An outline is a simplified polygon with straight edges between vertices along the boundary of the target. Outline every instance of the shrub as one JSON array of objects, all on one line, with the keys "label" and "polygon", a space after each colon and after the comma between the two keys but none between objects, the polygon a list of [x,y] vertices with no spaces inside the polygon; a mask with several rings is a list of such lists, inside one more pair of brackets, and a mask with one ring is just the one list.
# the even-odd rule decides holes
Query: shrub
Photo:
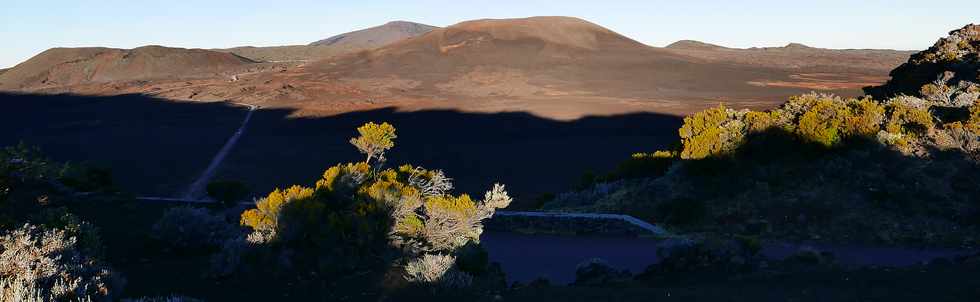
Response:
[{"label": "shrub", "polygon": [[254,231],[272,235],[276,235],[280,230],[280,225],[279,221],[284,207],[287,203],[293,202],[300,203],[305,203],[313,197],[313,189],[297,186],[293,186],[285,190],[276,189],[267,196],[256,203],[256,208],[245,211],[242,215],[240,221],[241,225],[251,227]]},{"label": "shrub", "polygon": [[859,101],[853,101],[849,102],[849,114],[846,119],[846,127],[848,135],[854,135],[868,137],[873,137],[881,129],[881,125],[884,121],[885,117],[885,107],[879,103],[870,98],[866,98]]},{"label": "shrub", "polygon": [[[469,284],[473,277],[455,267],[456,256],[461,247],[479,242],[479,237],[483,230],[482,222],[493,215],[496,209],[508,206],[512,200],[501,185],[495,185],[479,202],[466,194],[453,195],[449,192],[453,186],[451,180],[440,171],[406,165],[395,168],[381,169],[380,164],[372,167],[368,162],[393,146],[394,128],[386,123],[379,125],[371,123],[359,128],[362,137],[351,140],[361,150],[360,142],[365,141],[384,148],[367,148],[378,152],[367,152],[368,160],[364,162],[340,164],[326,170],[313,188],[294,186],[284,191],[276,190],[256,202],[258,207],[243,212],[240,223],[252,229],[249,242],[260,243],[285,244],[342,254],[346,257],[374,259],[373,254],[395,251],[408,281],[457,286]],[[473,261],[466,261],[467,270],[471,270]]]},{"label": "shrub", "polygon": [[779,111],[770,111],[766,112],[750,111],[745,114],[745,122],[749,133],[755,133],[762,132],[783,124],[783,114]]},{"label": "shrub", "polygon": [[619,164],[611,176],[603,180],[608,181],[623,179],[627,179],[649,177],[658,177],[664,175],[670,167],[678,158],[678,153],[674,151],[657,151],[652,153],[636,153],[632,155],[630,159]]},{"label": "shrub", "polygon": [[684,147],[681,153],[681,158],[688,159],[698,159],[727,152],[738,146],[742,139],[745,124],[739,119],[744,113],[735,111],[727,108],[723,105],[719,105],[719,107],[708,109],[684,118],[684,125],[678,130]]},{"label": "shrub", "polygon": [[708,214],[706,206],[704,202],[685,198],[681,198],[660,204],[657,208],[658,217],[663,221],[669,224],[678,225],[690,225],[702,221]]},{"label": "shrub", "polygon": [[250,192],[247,186],[243,183],[237,181],[220,180],[214,181],[208,184],[206,189],[209,196],[214,199],[224,204],[229,205],[242,200],[246,198]]},{"label": "shrub", "polygon": [[405,266],[406,279],[413,282],[428,283],[438,283],[443,277],[455,264],[455,257],[447,255],[431,254],[427,254],[419,258],[409,261]]},{"label": "shrub", "polygon": [[65,185],[78,191],[85,192],[90,192],[111,191],[113,188],[113,182],[111,170],[107,168],[94,167],[86,165],[73,166],[71,165],[65,165],[59,177],[59,181]]},{"label": "shrub", "polygon": [[807,111],[800,117],[797,129],[799,136],[807,141],[830,147],[837,145],[846,133],[843,128],[845,121],[848,117],[847,108],[842,104],[830,99],[823,99],[816,102],[814,106]]},{"label": "shrub", "polygon": [[377,158],[383,162],[384,152],[394,146],[393,140],[397,137],[395,133],[395,128],[391,125],[387,123],[377,124],[370,122],[358,128],[359,136],[350,140],[350,143],[356,147],[359,151],[367,156],[365,163],[369,163],[372,158]]},{"label": "shrub", "polygon": [[84,254],[78,247],[77,237],[67,236],[65,231],[56,229],[45,230],[35,226],[27,224],[0,237],[0,282],[2,289],[2,295],[6,298],[12,296],[29,300],[40,298],[45,301],[111,300],[113,291],[121,289],[121,281],[96,259]]},{"label": "shrub", "polygon": [[7,183],[8,187],[15,181],[22,182],[32,180],[41,180],[50,179],[57,175],[57,168],[42,156],[38,148],[29,147],[23,143],[0,149],[0,183]]},{"label": "shrub", "polygon": [[626,282],[632,279],[632,274],[625,270],[620,271],[612,267],[609,263],[602,259],[594,258],[585,261],[577,265],[575,273],[576,277],[573,284],[581,286],[599,286]]},{"label": "shrub", "polygon": [[890,114],[885,126],[885,131],[895,134],[908,135],[922,135],[934,128],[935,125],[931,114],[927,110],[914,108],[894,103],[888,106]]},{"label": "shrub", "polygon": [[220,246],[222,242],[236,235],[236,227],[230,224],[221,216],[212,214],[208,209],[188,206],[167,209],[153,227],[153,236],[157,239],[176,249],[193,249],[214,248]]}]

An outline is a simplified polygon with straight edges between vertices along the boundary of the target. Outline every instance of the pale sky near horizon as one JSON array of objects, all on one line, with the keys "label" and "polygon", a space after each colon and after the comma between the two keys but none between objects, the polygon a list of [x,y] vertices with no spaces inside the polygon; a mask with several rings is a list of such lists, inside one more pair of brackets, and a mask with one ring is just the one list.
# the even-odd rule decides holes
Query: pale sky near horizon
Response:
[{"label": "pale sky near horizon", "polygon": [[404,20],[439,26],[446,26],[471,19],[559,15],[581,17],[649,45],[664,46],[681,39],[691,39],[731,47],[782,46],[792,41],[816,47],[837,48],[926,49],[949,31],[980,20],[980,0],[921,1],[850,1],[834,0],[805,2],[769,0],[725,1],[594,1],[545,1],[523,0],[469,1],[426,0],[422,1],[291,1],[217,0],[213,1],[79,0],[5,0],[0,11],[0,39],[5,45],[0,48],[0,68],[11,67],[48,48],[95,46],[131,48],[150,44],[192,48],[223,48],[248,45],[261,46],[305,44],[337,34],[378,25],[394,20]]}]

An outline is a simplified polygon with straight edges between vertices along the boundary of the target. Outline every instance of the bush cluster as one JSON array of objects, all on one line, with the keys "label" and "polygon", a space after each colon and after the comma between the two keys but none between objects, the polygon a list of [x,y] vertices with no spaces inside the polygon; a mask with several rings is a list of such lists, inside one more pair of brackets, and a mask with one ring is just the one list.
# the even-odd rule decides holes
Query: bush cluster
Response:
[{"label": "bush cluster", "polygon": [[[680,144],[676,150],[637,155],[628,159],[611,175],[638,176],[639,179],[611,182],[593,181],[590,186],[560,194],[542,207],[553,210],[625,213],[683,231],[717,233],[758,234],[753,226],[766,225],[764,233],[801,239],[826,238],[891,242],[906,240],[966,244],[976,241],[969,230],[977,226],[974,213],[980,211],[980,191],[966,184],[980,176],[980,100],[961,107],[911,96],[900,96],[881,101],[870,98],[850,99],[812,93],[791,98],[779,107],[766,111],[736,110],[720,106],[690,115],[679,130]],[[917,223],[914,233],[898,232],[896,226],[911,221],[942,221],[938,223]],[[894,221],[898,223],[869,225],[868,221]]]},{"label": "bush cluster", "polygon": [[56,229],[46,229],[27,224],[22,227],[7,233],[0,238],[0,301],[112,301],[111,293],[121,287],[121,281],[108,270],[98,259],[87,253],[79,245],[78,237],[72,236],[64,230]]},{"label": "bush cluster", "polygon": [[208,196],[226,205],[231,205],[237,202],[242,201],[247,198],[250,192],[249,188],[242,182],[226,180],[217,180],[208,184],[206,189]]},{"label": "bush cluster", "polygon": [[224,241],[236,236],[237,227],[225,221],[224,217],[210,213],[209,209],[187,206],[168,208],[153,226],[153,236],[173,248],[179,250],[188,250],[212,248],[219,247]]},{"label": "bush cluster", "polygon": [[793,134],[801,142],[829,148],[835,147],[852,138],[872,138],[883,136],[893,138],[890,142],[906,147],[913,139],[928,135],[935,126],[934,116],[925,108],[909,104],[906,100],[882,103],[869,98],[859,99],[843,99],[832,95],[808,94],[791,98],[787,103],[773,110],[762,112],[744,110],[737,111],[721,106],[696,113],[686,119],[679,131],[682,144],[680,154],[682,159],[702,159],[714,156],[724,156],[739,148],[751,134],[777,130]]},{"label": "bush cluster", "polygon": [[[369,162],[370,158],[380,158],[380,153],[368,153],[368,159],[363,162],[340,164],[327,169],[313,187],[293,186],[283,190],[277,189],[257,201],[256,208],[243,212],[240,223],[252,230],[248,240],[254,244],[261,244],[305,247],[339,253],[349,257],[394,254],[406,281],[454,287],[464,286],[472,280],[469,265],[458,266],[455,261],[463,247],[478,242],[483,229],[483,221],[493,215],[496,209],[508,206],[511,200],[502,185],[496,185],[479,201],[466,194],[452,195],[452,181],[440,171],[405,165],[394,168],[382,168],[383,161]],[[375,141],[386,150],[393,146],[394,129],[370,124],[359,129],[362,135],[351,142],[366,142]],[[381,129],[386,135],[371,135],[373,129]]]}]

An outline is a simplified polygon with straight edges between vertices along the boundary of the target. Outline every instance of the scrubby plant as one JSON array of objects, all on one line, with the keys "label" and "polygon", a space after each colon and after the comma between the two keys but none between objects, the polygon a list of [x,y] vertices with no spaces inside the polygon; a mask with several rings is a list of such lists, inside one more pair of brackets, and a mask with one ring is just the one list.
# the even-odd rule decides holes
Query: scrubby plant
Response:
[{"label": "scrubby plant", "polygon": [[[609,183],[595,182],[590,186],[559,194],[542,208],[551,210],[625,213],[679,230],[736,235],[823,237],[833,236],[835,240],[859,240],[893,242],[897,236],[891,226],[868,226],[864,220],[848,215],[854,213],[884,221],[916,223],[917,228],[935,230],[906,236],[917,240],[940,242],[937,238],[963,244],[976,241],[967,229],[976,225],[961,222],[978,210],[976,186],[965,185],[980,172],[980,131],[980,101],[968,108],[944,107],[916,97],[902,96],[880,101],[871,98],[847,99],[830,95],[809,94],[795,97],[770,111],[738,111],[721,107],[711,108],[688,117],[680,131],[682,146],[668,173],[647,178]],[[768,231],[760,233],[750,231],[757,221],[766,221]],[[943,221],[945,228],[915,221]],[[652,175],[659,171],[660,167],[646,167]],[[740,138],[723,144],[721,137]],[[957,224],[957,231],[945,231]],[[635,164],[635,157],[626,162]]]},{"label": "scrubby plant", "polygon": [[[406,165],[395,168],[383,168],[381,159],[371,166],[370,158],[382,158],[383,151],[393,147],[394,128],[387,123],[379,124],[370,123],[358,129],[362,136],[351,141],[369,156],[365,162],[340,164],[326,170],[313,188],[294,186],[286,190],[276,190],[258,201],[255,208],[243,212],[240,223],[252,230],[248,236],[250,244],[267,244],[309,248],[339,253],[351,258],[368,258],[372,255],[394,252],[408,281],[465,287],[472,280],[472,276],[456,268],[455,258],[461,247],[478,242],[483,229],[483,220],[491,217],[496,209],[508,206],[511,200],[501,184],[496,185],[479,201],[465,194],[451,195],[452,181],[441,171]],[[381,147],[361,148],[367,144]]]},{"label": "scrubby plant", "polygon": [[263,233],[272,237],[281,232],[279,220],[283,216],[283,210],[287,203],[309,203],[314,193],[313,189],[299,186],[293,186],[285,190],[276,189],[265,197],[256,202],[256,208],[245,211],[241,217],[240,223],[244,226],[250,227],[256,232]]},{"label": "scrubby plant", "polygon": [[972,82],[964,80],[960,80],[953,84],[955,73],[951,71],[946,71],[937,76],[936,80],[931,83],[922,86],[919,92],[924,98],[940,106],[955,107],[962,107],[969,106],[980,97],[980,86]]},{"label": "scrubby plant", "polygon": [[631,158],[619,164],[612,174],[602,180],[607,182],[622,179],[626,179],[646,177],[656,177],[661,176],[667,172],[671,165],[679,159],[679,154],[675,151],[670,151],[661,150],[651,153],[634,153]]},{"label": "scrubby plant", "polygon": [[409,261],[405,266],[405,275],[406,279],[412,282],[425,283],[435,283],[444,282],[443,278],[446,277],[447,273],[452,269],[456,261],[455,257],[449,255],[431,254],[426,254],[421,257]]},{"label": "scrubby plant", "polygon": [[226,205],[230,205],[236,202],[244,200],[250,193],[248,186],[241,182],[228,180],[218,180],[209,183],[206,188],[208,196]]},{"label": "scrubby plant", "polygon": [[884,130],[890,133],[906,135],[923,135],[935,127],[933,116],[927,110],[914,108],[898,104],[892,104],[888,106],[889,116]]},{"label": "scrubby plant", "polygon": [[598,258],[593,258],[580,263],[576,267],[575,274],[576,278],[573,284],[580,286],[601,286],[626,282],[632,280],[632,274],[626,270],[618,270],[613,267],[605,260]]},{"label": "scrubby plant", "polygon": [[27,224],[22,227],[12,231],[0,237],[0,279],[3,295],[29,299],[40,298],[45,301],[71,301],[86,300],[109,301],[113,295],[121,286],[121,281],[104,265],[78,248],[78,238],[67,235],[65,231],[57,229],[45,229]]},{"label": "scrubby plant", "polygon": [[835,101],[831,99],[824,99],[818,101],[799,118],[799,123],[797,130],[800,137],[807,141],[830,147],[837,145],[846,134],[843,130],[843,126],[848,118],[847,108],[840,102]]},{"label": "scrubby plant", "polygon": [[236,235],[237,228],[226,221],[222,216],[213,214],[206,208],[187,206],[181,206],[166,210],[157,222],[153,226],[153,236],[157,239],[176,249],[193,249],[214,248],[219,246],[226,240]]},{"label": "scrubby plant", "polygon": [[109,191],[113,190],[114,184],[111,170],[107,168],[90,166],[91,165],[74,165],[66,164],[61,170],[58,180],[65,185],[77,191],[84,192],[92,192]]},{"label": "scrubby plant", "polygon": [[688,159],[698,159],[725,153],[737,147],[742,140],[745,124],[740,119],[745,113],[727,108],[723,104],[717,107],[708,109],[694,114],[685,118],[683,126],[678,130],[683,144],[683,149],[680,153],[681,158]]},{"label": "scrubby plant", "polygon": [[58,168],[41,155],[40,150],[35,147],[30,147],[23,143],[16,145],[7,147],[0,149],[0,183],[7,183],[9,187],[12,181],[21,181],[47,179],[57,176]]},{"label": "scrubby plant", "polygon": [[857,101],[850,101],[848,104],[849,113],[845,121],[847,134],[854,136],[873,137],[880,130],[881,126],[885,119],[885,115],[886,109],[880,103],[869,98],[865,98]]},{"label": "scrubby plant", "polygon": [[393,147],[396,136],[394,127],[387,123],[377,124],[373,122],[369,122],[358,128],[359,136],[350,140],[350,143],[356,147],[359,151],[367,156],[365,163],[369,163],[373,157],[383,161],[384,157],[384,152]]}]

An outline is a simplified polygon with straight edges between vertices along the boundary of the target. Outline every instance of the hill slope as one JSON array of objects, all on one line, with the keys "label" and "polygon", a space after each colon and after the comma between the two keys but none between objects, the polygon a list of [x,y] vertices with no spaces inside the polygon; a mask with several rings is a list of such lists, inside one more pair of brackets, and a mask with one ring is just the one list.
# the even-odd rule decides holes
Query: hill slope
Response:
[{"label": "hill slope", "polygon": [[306,45],[296,45],[261,47],[248,46],[225,49],[218,49],[218,51],[231,52],[254,60],[265,61],[307,61],[321,59],[343,54],[380,47],[401,40],[418,36],[437,28],[429,25],[404,21],[394,21],[382,25],[337,35]]},{"label": "hill slope", "polygon": [[158,46],[146,46],[133,49],[94,48],[56,48],[47,50],[12,68],[0,75],[0,90],[27,90],[95,83],[105,83],[121,81],[204,78],[217,76],[226,71],[255,62],[251,60],[231,54],[198,49],[171,48]]},{"label": "hill slope", "polygon": [[533,17],[522,19],[480,20],[464,22],[445,28],[437,29],[417,38],[399,42],[368,52],[343,56],[311,64],[307,69],[344,78],[364,78],[395,77],[420,83],[415,87],[460,95],[480,96],[501,95],[582,95],[713,98],[722,96],[735,97],[766,91],[780,93],[779,89],[768,89],[747,84],[750,80],[770,77],[785,78],[788,72],[766,68],[718,64],[645,45],[590,22],[571,17]]},{"label": "hill slope", "polygon": [[682,40],[666,46],[665,49],[673,52],[716,62],[725,62],[794,70],[807,69],[811,72],[821,71],[826,72],[866,72],[871,71],[886,72],[905,61],[914,51],[908,51],[865,49],[830,49],[816,48],[797,43],[791,43],[783,47],[748,48],[748,49],[731,48],[690,40]]},{"label": "hill slope", "polygon": [[393,42],[417,36],[424,34],[437,28],[438,27],[405,21],[393,21],[383,25],[338,35],[308,44],[311,46],[340,46],[356,48],[374,48],[386,45]]}]

